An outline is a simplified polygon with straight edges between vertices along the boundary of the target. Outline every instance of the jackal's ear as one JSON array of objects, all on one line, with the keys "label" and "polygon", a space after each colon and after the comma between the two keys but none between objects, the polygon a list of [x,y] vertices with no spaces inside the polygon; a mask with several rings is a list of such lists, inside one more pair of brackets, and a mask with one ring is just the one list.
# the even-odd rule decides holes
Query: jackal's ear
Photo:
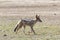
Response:
[{"label": "jackal's ear", "polygon": [[39,15],[38,15],[39,17],[41,16]]},{"label": "jackal's ear", "polygon": [[36,14],[36,17],[40,17],[41,16]]},{"label": "jackal's ear", "polygon": [[36,19],[38,16],[39,15],[36,15]]},{"label": "jackal's ear", "polygon": [[36,16],[37,17],[38,17],[37,13]]},{"label": "jackal's ear", "polygon": [[37,17],[38,17],[37,13],[36,16]]}]

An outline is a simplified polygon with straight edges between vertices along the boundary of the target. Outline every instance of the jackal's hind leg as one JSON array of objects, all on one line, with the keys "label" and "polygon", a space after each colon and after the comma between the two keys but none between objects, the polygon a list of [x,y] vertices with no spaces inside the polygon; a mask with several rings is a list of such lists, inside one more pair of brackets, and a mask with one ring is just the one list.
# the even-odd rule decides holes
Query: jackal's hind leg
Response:
[{"label": "jackal's hind leg", "polygon": [[26,26],[24,24],[23,28],[24,26],[24,31],[23,29],[24,34],[26,34],[25,31]]}]

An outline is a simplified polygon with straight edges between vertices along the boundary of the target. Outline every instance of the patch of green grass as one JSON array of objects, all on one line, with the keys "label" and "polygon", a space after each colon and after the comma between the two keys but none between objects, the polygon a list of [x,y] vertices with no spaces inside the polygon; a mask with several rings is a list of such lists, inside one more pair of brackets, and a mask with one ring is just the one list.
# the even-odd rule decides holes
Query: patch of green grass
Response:
[{"label": "patch of green grass", "polygon": [[[1,20],[0,23],[0,36],[1,34],[0,39],[5,40],[58,40],[59,39],[60,40],[60,27],[57,25],[45,25],[44,23],[38,24],[37,23],[34,27],[34,29],[37,34],[38,35],[34,35],[33,33],[29,35],[25,35],[23,32],[23,28],[19,30],[20,31],[16,34],[14,31],[15,26],[17,22],[17,20]],[[30,27],[27,26],[25,31],[26,31],[27,34],[29,30],[30,32]],[[2,35],[6,34],[8,36],[5,37]],[[1,22],[2,22],[2,23],[1,24]]]}]

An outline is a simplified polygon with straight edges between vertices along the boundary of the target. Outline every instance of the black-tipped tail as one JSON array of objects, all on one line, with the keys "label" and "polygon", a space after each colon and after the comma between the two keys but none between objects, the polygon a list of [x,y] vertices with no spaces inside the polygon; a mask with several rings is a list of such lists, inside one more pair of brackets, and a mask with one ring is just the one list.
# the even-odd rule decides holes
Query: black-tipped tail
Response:
[{"label": "black-tipped tail", "polygon": [[14,28],[14,32],[18,31],[22,26],[22,22],[18,23],[20,24],[17,24],[15,30]]},{"label": "black-tipped tail", "polygon": [[16,28],[15,27],[14,32],[16,32]]},{"label": "black-tipped tail", "polygon": [[16,31],[18,26],[18,24],[14,30],[15,33]]}]

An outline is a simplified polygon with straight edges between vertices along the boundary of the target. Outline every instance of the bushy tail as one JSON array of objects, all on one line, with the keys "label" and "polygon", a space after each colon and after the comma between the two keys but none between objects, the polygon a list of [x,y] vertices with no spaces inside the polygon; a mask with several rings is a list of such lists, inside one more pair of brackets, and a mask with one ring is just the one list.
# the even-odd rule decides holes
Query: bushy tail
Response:
[{"label": "bushy tail", "polygon": [[22,29],[22,25],[23,25],[21,21],[18,25],[17,23],[16,29],[15,27],[14,32],[18,31],[21,27]]},{"label": "bushy tail", "polygon": [[18,24],[14,30],[15,33],[18,27]]}]

